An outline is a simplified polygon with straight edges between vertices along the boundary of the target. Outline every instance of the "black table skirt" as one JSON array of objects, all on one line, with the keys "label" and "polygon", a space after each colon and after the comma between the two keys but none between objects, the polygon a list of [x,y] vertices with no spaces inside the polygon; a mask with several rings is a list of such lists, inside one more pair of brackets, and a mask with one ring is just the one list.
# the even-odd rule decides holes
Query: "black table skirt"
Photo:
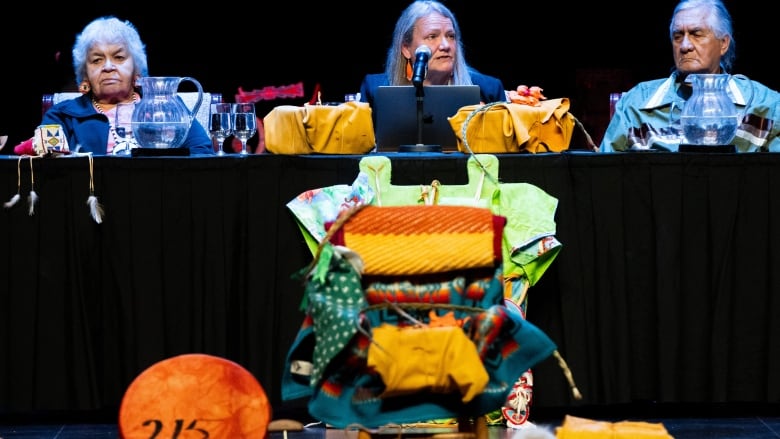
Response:
[{"label": "black table skirt", "polygon": [[[0,215],[0,413],[63,410],[69,411],[115,409],[131,381],[152,364],[181,353],[202,352],[234,360],[256,376],[276,408],[281,406],[280,380],[285,356],[301,322],[302,286],[290,277],[312,258],[286,203],[305,190],[354,181],[360,156],[263,156],[203,158],[94,158],[94,191],[106,212],[100,225],[89,216],[90,171],[88,158],[24,159],[0,158],[0,200],[7,201],[18,192],[22,199]],[[574,402],[555,360],[549,359],[534,369],[534,405],[544,407],[635,402],[780,402],[780,204],[780,154],[618,154],[566,153],[562,154],[500,156],[502,181],[533,183],[558,199],[556,236],[564,245],[555,262],[530,292],[527,317],[552,337],[571,369],[585,399]],[[393,184],[428,184],[435,178],[446,184],[465,184],[466,154],[393,154]],[[31,165],[38,202],[32,216],[25,201],[31,187]]]}]

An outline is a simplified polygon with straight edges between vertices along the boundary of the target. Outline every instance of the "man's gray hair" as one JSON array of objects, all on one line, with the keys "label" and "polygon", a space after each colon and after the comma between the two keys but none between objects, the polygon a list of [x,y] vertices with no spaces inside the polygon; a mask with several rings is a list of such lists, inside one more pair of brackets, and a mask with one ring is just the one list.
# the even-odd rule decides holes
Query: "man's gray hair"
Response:
[{"label": "man's gray hair", "polygon": [[721,58],[721,65],[725,72],[730,72],[736,57],[735,49],[736,45],[733,34],[733,28],[731,16],[724,4],[719,0],[683,0],[678,3],[674,10],[670,24],[670,37],[673,41],[674,35],[674,19],[679,12],[686,10],[701,8],[707,8],[709,12],[707,16],[708,24],[717,38],[721,39],[727,36],[730,38],[730,43],[726,53]]}]

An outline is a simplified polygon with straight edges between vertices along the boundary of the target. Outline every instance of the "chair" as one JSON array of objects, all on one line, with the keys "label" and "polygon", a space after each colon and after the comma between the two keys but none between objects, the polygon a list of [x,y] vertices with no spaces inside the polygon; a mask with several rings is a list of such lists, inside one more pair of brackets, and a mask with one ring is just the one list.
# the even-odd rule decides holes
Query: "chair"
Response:
[{"label": "chair", "polygon": [[[195,117],[208,132],[210,111],[210,103],[219,103],[223,102],[222,93],[214,93],[204,92],[201,104]],[[83,93],[77,92],[58,92],[60,93],[46,94],[42,95],[42,115],[52,106],[62,101],[79,97]],[[197,99],[198,92],[180,92],[179,95],[188,108],[192,109]]]},{"label": "chair", "polygon": [[[501,221],[485,208],[498,189],[498,158],[482,154],[469,160],[468,186],[433,184],[429,187],[392,185],[391,161],[386,157],[365,157],[359,166],[373,190],[375,205],[365,207],[357,194],[364,192],[354,186],[343,196],[335,191],[312,191],[287,205],[302,223],[315,260],[302,273],[317,273],[306,281],[307,316],[288,355],[282,385],[283,400],[309,397],[309,412],[318,419],[341,428],[354,424],[376,429],[392,424],[419,424],[421,420],[458,418],[458,430],[464,431],[460,421],[472,417],[476,423],[475,436],[481,438],[486,415],[502,408],[510,386],[533,365],[549,356],[557,357],[576,399],[581,398],[569,371],[552,342],[524,318],[524,297],[517,297],[526,290],[523,278],[505,283],[503,264],[516,263],[497,255],[498,242],[522,242],[527,215],[552,216],[547,196],[531,186],[506,183],[501,186],[502,198],[522,207],[523,217],[501,201]],[[481,388],[464,378],[462,370],[443,367],[468,363],[468,357],[438,362],[434,349],[427,349],[424,361],[412,360],[414,353],[403,350],[413,345],[431,347],[439,343],[425,343],[426,325],[436,330],[449,326],[455,323],[471,336],[484,369],[492,371]],[[524,264],[533,280],[538,278],[560,248],[554,240],[547,241],[544,254],[535,254],[536,245],[528,246],[539,270]],[[416,373],[430,369],[445,373],[459,384],[458,391],[437,384],[438,375],[427,381],[432,387],[423,389]],[[320,260],[320,255],[332,245],[351,249],[342,258]],[[352,252],[361,263],[345,264],[342,259]],[[508,336],[500,332],[511,328],[529,332]],[[360,267],[360,277],[353,276],[349,266]],[[481,368],[470,364],[465,370],[475,373]],[[511,305],[507,299],[507,287],[512,289]],[[375,373],[384,374],[379,384]],[[364,207],[348,208],[351,203]]]}]

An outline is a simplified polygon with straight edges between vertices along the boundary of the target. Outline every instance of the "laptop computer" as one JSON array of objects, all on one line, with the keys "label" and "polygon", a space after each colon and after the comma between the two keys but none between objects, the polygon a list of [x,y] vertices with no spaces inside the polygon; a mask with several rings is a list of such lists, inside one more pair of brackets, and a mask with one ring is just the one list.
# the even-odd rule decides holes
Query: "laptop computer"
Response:
[{"label": "laptop computer", "polygon": [[422,144],[434,148],[418,148],[417,101],[415,86],[379,86],[373,104],[375,137],[378,152],[419,151],[457,151],[457,138],[447,118],[456,114],[461,107],[480,103],[480,93],[478,85],[457,85],[423,86],[423,115]]}]

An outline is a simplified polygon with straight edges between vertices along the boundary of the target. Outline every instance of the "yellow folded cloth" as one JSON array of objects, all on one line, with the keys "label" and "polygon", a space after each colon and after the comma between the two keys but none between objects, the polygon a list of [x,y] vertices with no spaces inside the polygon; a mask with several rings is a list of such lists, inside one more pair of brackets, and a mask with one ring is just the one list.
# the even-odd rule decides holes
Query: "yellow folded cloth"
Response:
[{"label": "yellow folded cloth", "polygon": [[311,154],[311,148],[307,141],[306,134],[303,123],[303,118],[306,110],[301,106],[283,105],[274,108],[265,116],[263,120],[266,149],[271,153],[276,154],[286,154],[290,155],[303,154]]},{"label": "yellow folded cloth", "polygon": [[373,329],[372,342],[369,348],[367,360],[368,366],[374,368],[381,376],[386,387],[381,396],[385,397],[405,395],[427,390],[436,393],[444,393],[459,392],[464,403],[468,402],[483,391],[489,380],[487,372],[480,359],[474,344],[458,326],[425,327],[399,327],[387,324],[383,324]]},{"label": "yellow folded cloth", "polygon": [[562,425],[556,429],[556,439],[563,439],[674,439],[661,423],[651,423],[636,421],[629,421],[611,422],[599,421],[567,415]]},{"label": "yellow folded cloth", "polygon": [[266,148],[270,153],[291,155],[300,154],[364,154],[370,152],[375,145],[371,108],[368,103],[353,101],[333,106],[329,105],[313,105],[305,104],[301,106],[283,105],[275,107],[263,118]]},{"label": "yellow folded cloth", "polygon": [[467,139],[469,147],[474,153],[502,153],[525,152],[535,153],[552,152],[560,152],[568,149],[575,125],[575,119],[569,111],[570,102],[567,97],[540,101],[538,106],[515,103],[506,103],[496,102],[485,105],[473,105],[461,107],[457,113],[448,119],[456,135],[458,149],[462,152],[471,152],[465,147],[462,129],[468,118]]}]

